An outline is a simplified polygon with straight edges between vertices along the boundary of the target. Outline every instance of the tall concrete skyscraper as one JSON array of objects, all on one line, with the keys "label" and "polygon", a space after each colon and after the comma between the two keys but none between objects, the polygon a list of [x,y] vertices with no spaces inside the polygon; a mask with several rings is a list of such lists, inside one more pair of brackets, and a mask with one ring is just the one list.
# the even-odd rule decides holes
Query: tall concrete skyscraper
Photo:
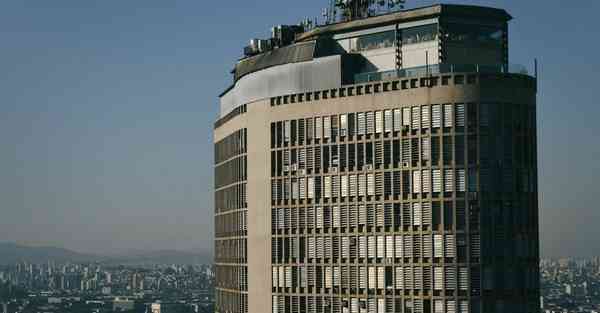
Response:
[{"label": "tall concrete skyscraper", "polygon": [[362,0],[338,2],[341,20],[328,14],[328,23],[316,27],[305,21],[301,26],[274,26],[271,40],[253,40],[235,66],[233,84],[220,95],[221,112],[214,131],[215,153],[216,311],[222,313],[297,313],[301,312],[354,313],[467,313],[531,313],[539,311],[537,159],[536,142],[536,78],[517,66],[509,65],[508,32],[509,14],[501,9],[455,5],[437,5],[376,15]]}]

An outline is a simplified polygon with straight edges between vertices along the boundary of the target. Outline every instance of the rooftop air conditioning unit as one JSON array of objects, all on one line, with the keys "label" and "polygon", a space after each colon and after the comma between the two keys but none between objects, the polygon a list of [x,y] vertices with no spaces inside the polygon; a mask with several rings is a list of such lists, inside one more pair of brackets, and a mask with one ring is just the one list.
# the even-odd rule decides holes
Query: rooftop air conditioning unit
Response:
[{"label": "rooftop air conditioning unit", "polygon": [[406,168],[410,167],[409,162],[403,162],[403,167]]},{"label": "rooftop air conditioning unit", "polygon": [[297,171],[298,169],[298,168],[297,164],[292,164],[291,167],[292,172],[293,171]]},{"label": "rooftop air conditioning unit", "polygon": [[335,167],[331,167],[330,170],[331,173],[336,173],[338,172],[338,168],[334,166]]},{"label": "rooftop air conditioning unit", "polygon": [[306,170],[304,169],[300,169],[299,171],[299,175],[306,175]]},{"label": "rooftop air conditioning unit", "polygon": [[364,166],[364,170],[369,171],[373,170],[373,166],[372,164],[368,164]]},{"label": "rooftop air conditioning unit", "polygon": [[284,165],[283,168],[284,173],[285,172],[289,172],[290,168],[289,165]]}]

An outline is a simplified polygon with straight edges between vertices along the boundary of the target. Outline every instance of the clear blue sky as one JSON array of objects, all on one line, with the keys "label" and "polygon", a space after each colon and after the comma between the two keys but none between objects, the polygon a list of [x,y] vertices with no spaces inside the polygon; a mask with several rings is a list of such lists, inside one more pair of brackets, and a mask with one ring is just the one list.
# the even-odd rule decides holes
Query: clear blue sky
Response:
[{"label": "clear blue sky", "polygon": [[[303,17],[318,15],[326,0],[292,1],[228,1],[185,0],[175,1],[153,0],[104,1],[62,0],[2,0],[0,4],[0,203],[0,240],[63,246],[81,251],[106,253],[131,249],[179,249],[212,250],[212,124],[217,113],[218,95],[231,81],[229,72],[248,40],[253,37],[266,37],[271,25],[297,22]],[[514,16],[510,29],[511,63],[532,64],[535,57],[540,59],[539,136],[542,247],[544,255],[600,255],[600,211],[596,201],[600,174],[599,103],[591,94],[598,91],[598,74],[600,70],[597,17],[600,2],[593,0],[569,1],[483,1],[465,0],[457,3],[487,5],[505,8]],[[408,7],[427,5],[434,2],[412,0]]]}]

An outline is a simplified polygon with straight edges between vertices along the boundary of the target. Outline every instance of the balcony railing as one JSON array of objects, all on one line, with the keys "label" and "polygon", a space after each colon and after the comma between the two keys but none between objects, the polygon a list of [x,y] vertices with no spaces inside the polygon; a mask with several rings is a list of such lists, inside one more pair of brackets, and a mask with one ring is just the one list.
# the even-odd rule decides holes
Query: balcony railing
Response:
[{"label": "balcony railing", "polygon": [[465,64],[432,64],[434,65],[416,67],[398,70],[362,73],[354,75],[354,83],[362,83],[411,77],[420,77],[430,75],[434,75],[450,73],[483,73],[498,74],[505,73],[529,75],[527,68],[523,65],[513,64],[506,65],[502,64],[495,65]]}]

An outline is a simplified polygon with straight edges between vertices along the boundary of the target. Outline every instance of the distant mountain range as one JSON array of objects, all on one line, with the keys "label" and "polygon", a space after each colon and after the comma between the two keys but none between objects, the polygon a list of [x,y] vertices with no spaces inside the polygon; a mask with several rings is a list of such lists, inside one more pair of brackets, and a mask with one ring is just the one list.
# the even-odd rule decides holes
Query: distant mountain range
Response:
[{"label": "distant mountain range", "polygon": [[24,261],[30,263],[41,264],[49,261],[60,262],[98,262],[110,264],[117,264],[132,265],[143,264],[147,265],[156,264],[187,264],[212,263],[212,257],[208,254],[168,250],[156,251],[141,251],[135,252],[130,255],[112,256],[108,256],[85,254],[62,248],[52,247],[35,247],[22,245],[11,243],[4,243],[0,242],[0,265],[6,265]]}]

